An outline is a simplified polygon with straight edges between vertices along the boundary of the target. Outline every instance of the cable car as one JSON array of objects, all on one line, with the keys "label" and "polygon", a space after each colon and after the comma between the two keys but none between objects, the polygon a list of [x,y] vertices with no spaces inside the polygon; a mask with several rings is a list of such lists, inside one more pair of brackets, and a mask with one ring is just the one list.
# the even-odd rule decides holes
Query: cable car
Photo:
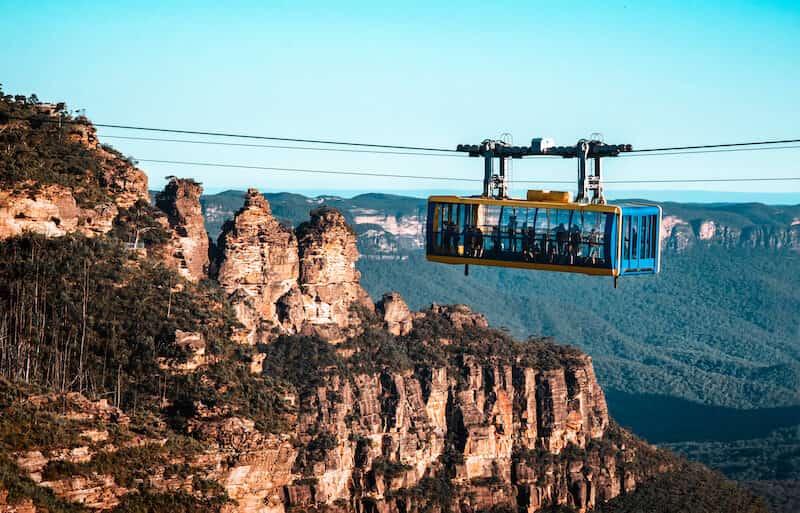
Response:
[{"label": "cable car", "polygon": [[[662,212],[660,206],[642,203],[607,204],[603,196],[600,159],[631,150],[629,145],[610,146],[598,141],[579,141],[575,147],[556,147],[548,140],[534,139],[530,147],[514,147],[500,141],[484,141],[480,147],[459,145],[458,150],[477,154],[486,158],[484,194],[476,197],[429,196],[426,231],[426,254],[429,261],[450,264],[463,264],[467,274],[469,264],[576,273],[614,277],[615,286],[618,276],[657,274],[660,270],[660,231]],[[505,176],[505,159],[523,155],[542,155],[546,154],[579,158],[579,194],[573,202],[570,193],[530,190],[525,199],[508,198]],[[586,161],[594,158],[594,175],[586,173]],[[500,174],[495,174],[491,159],[500,158]]]}]

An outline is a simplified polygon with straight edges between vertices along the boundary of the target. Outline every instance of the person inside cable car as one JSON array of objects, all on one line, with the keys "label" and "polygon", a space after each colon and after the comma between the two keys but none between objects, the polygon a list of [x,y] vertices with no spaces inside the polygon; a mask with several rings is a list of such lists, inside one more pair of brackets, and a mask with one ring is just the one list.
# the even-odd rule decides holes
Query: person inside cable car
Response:
[{"label": "person inside cable car", "polygon": [[473,235],[472,226],[469,224],[465,224],[463,234],[464,232],[464,255],[469,257],[473,256]]},{"label": "person inside cable car", "polygon": [[509,242],[509,249],[512,253],[516,252],[516,222],[517,220],[516,215],[512,214],[509,218],[507,229],[508,236]]},{"label": "person inside cable car", "polygon": [[569,235],[567,230],[563,223],[560,223],[556,230],[556,234],[557,254],[560,258],[566,255],[567,246],[569,239]]},{"label": "person inside cable car", "polygon": [[522,243],[522,252],[523,260],[527,261],[531,261],[532,257],[532,253],[533,247],[531,235],[532,229],[528,227],[523,226],[521,233]]},{"label": "person inside cable car", "polygon": [[474,241],[475,245],[475,257],[479,258],[483,258],[484,246],[484,240],[483,233],[479,227],[475,226],[474,236],[475,235]]},{"label": "person inside cable car", "polygon": [[445,253],[450,254],[452,253],[453,240],[455,229],[454,223],[449,220],[445,222],[444,235],[444,247]]},{"label": "person inside cable car", "polygon": [[493,250],[494,254],[498,255],[502,250],[501,232],[499,227],[500,226],[496,225],[492,227],[492,236]]},{"label": "person inside cable car", "polygon": [[540,247],[541,251],[541,255],[545,260],[549,258],[550,252],[550,245],[548,233],[546,230],[541,237],[541,243]]},{"label": "person inside cable car", "polygon": [[572,266],[578,262],[578,258],[581,254],[580,248],[582,242],[581,231],[577,225],[573,225],[571,231],[570,235],[569,252],[569,262]]},{"label": "person inside cable car", "polygon": [[589,249],[588,253],[588,257],[592,265],[596,265],[598,260],[599,252],[600,239],[599,234],[595,228],[592,228],[588,238],[588,245]]},{"label": "person inside cable car", "polygon": [[532,246],[531,249],[531,262],[540,262],[542,257],[542,249],[540,243],[536,240],[534,228],[530,228],[530,242]]},{"label": "person inside cable car", "polygon": [[451,223],[452,229],[452,237],[453,255],[459,255],[459,251],[460,247],[459,245],[460,237],[460,233],[458,227],[455,223]]}]

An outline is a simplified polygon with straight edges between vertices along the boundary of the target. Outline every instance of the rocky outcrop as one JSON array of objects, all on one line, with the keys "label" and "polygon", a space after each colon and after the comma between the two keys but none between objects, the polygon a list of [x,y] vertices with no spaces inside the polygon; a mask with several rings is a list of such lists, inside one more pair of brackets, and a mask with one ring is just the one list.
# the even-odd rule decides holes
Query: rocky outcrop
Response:
[{"label": "rocky outcrop", "polygon": [[[442,366],[332,377],[300,396],[294,447],[283,437],[264,438],[239,420],[227,427],[218,425],[202,434],[207,440],[215,440],[232,465],[218,476],[230,494],[240,504],[231,511],[289,511],[326,507],[331,512],[378,511],[481,511],[504,505],[515,511],[535,512],[550,506],[561,505],[585,512],[602,502],[634,489],[637,483],[664,469],[645,469],[639,460],[640,452],[652,453],[656,450],[636,440],[623,441],[617,428],[610,428],[606,403],[587,355],[554,362],[554,367],[542,368],[463,353]],[[460,308],[455,318],[462,320],[471,313]],[[430,311],[426,314],[448,323],[447,317]]]},{"label": "rocky outcrop", "polygon": [[16,236],[26,232],[31,232],[51,237],[58,237],[70,233],[78,233],[90,237],[106,233],[111,230],[118,210],[114,204],[103,204],[90,208],[79,207],[71,190],[57,185],[51,185],[36,190],[0,191],[0,239]]},{"label": "rocky outcrop", "polygon": [[778,250],[785,249],[800,250],[800,224],[792,222],[786,225],[781,225],[774,222],[766,222],[762,224],[748,223],[738,226],[730,225],[714,219],[686,219],[671,215],[666,215],[662,218],[661,231],[662,248],[680,252],[699,244],[719,246],[727,248],[754,248]]},{"label": "rocky outcrop", "polygon": [[37,509],[34,505],[32,500],[28,499],[25,499],[17,501],[9,501],[8,496],[9,495],[8,491],[4,489],[0,489],[0,513],[36,513]]},{"label": "rocky outcrop", "polygon": [[202,190],[201,185],[193,180],[171,177],[164,190],[156,196],[156,206],[165,213],[170,238],[164,245],[161,252],[167,265],[176,269],[183,276],[192,281],[198,281],[207,275],[209,264],[209,241],[199,200]]},{"label": "rocky outcrop", "polygon": [[158,358],[159,366],[164,370],[168,370],[174,372],[191,372],[208,363],[208,358],[206,354],[206,340],[202,333],[176,330],[175,335],[174,347],[183,353],[182,357],[162,357]]},{"label": "rocky outcrop", "polygon": [[249,342],[266,341],[280,333],[315,334],[331,341],[340,341],[359,328],[359,318],[352,308],[358,306],[371,310],[373,306],[367,294],[359,284],[359,274],[354,265],[358,257],[355,235],[337,210],[323,208],[312,212],[310,221],[301,225],[296,233],[279,223],[272,214],[268,202],[252,188],[247,194],[244,207],[223,228],[219,241],[218,281],[229,295],[240,321],[247,329],[243,338]]},{"label": "rocky outcrop", "polygon": [[[20,159],[21,169],[15,169],[8,181],[0,177],[0,239],[15,236],[27,231],[51,237],[58,237],[70,233],[92,236],[109,232],[119,209],[130,207],[139,201],[149,201],[146,174],[137,168],[131,161],[109,147],[100,144],[94,127],[83,117],[68,125],[66,137],[56,123],[34,123],[18,120],[7,122],[0,133],[11,154],[25,155],[25,159]],[[60,119],[59,110],[47,104],[37,106],[38,114]],[[61,168],[72,168],[66,171]]]},{"label": "rocky outcrop", "polygon": [[401,336],[409,334],[413,328],[413,315],[410,311],[406,303],[397,291],[383,295],[382,299],[376,304],[376,312],[383,320],[385,324],[384,327],[391,333],[396,336]]},{"label": "rocky outcrop", "polygon": [[218,249],[220,260],[218,264],[217,279],[229,297],[235,309],[238,319],[246,328],[245,339],[252,343],[261,340],[266,340],[281,329],[282,323],[278,316],[277,304],[279,299],[296,287],[299,274],[299,261],[297,239],[292,231],[279,223],[272,214],[268,203],[256,189],[249,189],[244,204],[232,221],[226,223],[219,238]]},{"label": "rocky outcrop", "polygon": [[[333,341],[342,340],[359,328],[360,322],[358,314],[353,309],[359,307],[372,311],[374,306],[369,296],[359,283],[360,274],[356,267],[358,256],[356,233],[347,225],[345,218],[338,210],[324,207],[310,211],[311,220],[297,227],[299,259],[299,274],[298,283],[301,296],[291,295],[280,301],[279,305],[287,314],[282,321],[296,332],[302,332],[307,328],[326,339]],[[302,316],[295,315],[300,312],[294,308],[298,304],[302,305]]]}]

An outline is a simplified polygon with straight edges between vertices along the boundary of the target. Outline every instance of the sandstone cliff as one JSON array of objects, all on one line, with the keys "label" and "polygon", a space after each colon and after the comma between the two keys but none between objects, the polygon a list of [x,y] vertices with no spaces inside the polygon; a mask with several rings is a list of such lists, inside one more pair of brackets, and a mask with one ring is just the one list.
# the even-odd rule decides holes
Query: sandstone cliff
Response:
[{"label": "sandstone cliff", "polygon": [[662,246],[666,249],[680,252],[698,244],[715,245],[727,248],[751,248],[779,250],[784,249],[800,250],[800,220],[794,220],[784,225],[777,225],[773,222],[749,223],[742,226],[735,224],[730,224],[711,218],[689,219],[673,215],[665,215],[662,220]]},{"label": "sandstone cliff", "polygon": [[268,339],[273,331],[281,329],[282,323],[278,316],[277,301],[296,286],[299,275],[299,260],[296,237],[291,230],[281,225],[272,215],[268,202],[256,190],[250,189],[247,194],[244,205],[237,213],[234,219],[226,223],[219,238],[218,247],[217,279],[236,310],[237,317],[246,329],[245,338],[251,342]]},{"label": "sandstone cliff", "polygon": [[312,211],[310,221],[299,226],[296,233],[279,223],[272,214],[268,203],[255,189],[247,192],[244,207],[224,227],[219,239],[218,249],[219,257],[217,278],[236,309],[237,316],[247,330],[245,337],[249,342],[266,341],[280,333],[312,333],[333,341],[341,340],[358,329],[358,318],[351,309],[358,305],[371,311],[373,304],[358,282],[359,274],[354,266],[358,256],[355,235],[338,211],[324,208]]},{"label": "sandstone cliff", "polygon": [[156,206],[166,214],[170,236],[169,240],[165,243],[163,251],[165,263],[178,270],[181,275],[193,281],[197,281],[206,276],[209,264],[209,241],[199,200],[202,190],[201,185],[190,179],[181,179],[172,177],[163,191],[156,196]]},{"label": "sandstone cliff", "polygon": [[[94,509],[110,509],[129,493],[142,493],[126,473],[104,466],[104,473],[90,470],[95,459],[107,460],[111,450],[124,457],[146,448],[150,458],[147,486],[157,490],[196,490],[199,480],[214,480],[235,502],[222,507],[229,512],[327,511],[332,512],[445,512],[486,511],[499,507],[532,513],[557,504],[581,513],[621,495],[633,492],[639,483],[675,467],[677,461],[610,424],[603,392],[597,384],[589,356],[546,341],[516,342],[483,326],[486,320],[463,307],[436,307],[417,315],[415,329],[406,337],[394,337],[380,331],[380,318],[364,319],[375,327],[339,346],[286,336],[267,347],[265,373],[288,378],[294,390],[283,399],[294,407],[286,413],[289,423],[283,431],[261,432],[252,420],[225,412],[225,405],[199,405],[187,428],[204,448],[178,452],[179,445],[152,436],[126,435],[129,417],[104,401],[91,402],[76,394],[69,396],[65,418],[94,424],[93,430],[83,430],[79,446],[18,452],[14,461],[38,485],[52,490],[63,500],[80,502]],[[26,400],[41,407],[58,400],[57,396],[37,396]]]},{"label": "sandstone cliff", "polygon": [[[0,100],[0,141],[6,149],[0,157],[0,240],[28,231],[50,236],[59,236],[75,232],[89,236],[105,233],[109,231],[119,208],[127,208],[141,200],[148,201],[147,176],[120,154],[99,144],[93,127],[84,117],[78,120],[66,119],[70,124],[59,125],[60,114],[42,106],[16,103]],[[6,118],[10,115],[20,116],[26,119]]]}]

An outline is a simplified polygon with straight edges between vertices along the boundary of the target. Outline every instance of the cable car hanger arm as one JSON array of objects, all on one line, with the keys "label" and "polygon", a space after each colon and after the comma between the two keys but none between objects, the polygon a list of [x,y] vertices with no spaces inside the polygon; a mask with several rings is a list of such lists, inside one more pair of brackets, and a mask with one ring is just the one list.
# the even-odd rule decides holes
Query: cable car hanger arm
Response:
[{"label": "cable car hanger arm", "polygon": [[[617,157],[620,153],[633,151],[631,144],[610,145],[595,139],[581,139],[573,146],[556,146],[552,138],[533,138],[530,146],[515,146],[499,140],[486,139],[480,145],[458,145],[455,151],[468,153],[472,157],[483,157],[485,161],[484,169],[483,192],[482,196],[503,199],[508,198],[508,187],[506,172],[508,159],[521,158],[528,156],[559,156],[563,158],[578,158],[578,194],[575,201],[583,203],[605,204],[603,192],[601,170],[601,157]],[[590,158],[594,160],[594,174],[587,173],[587,162]],[[496,157],[499,162],[499,172],[495,175],[493,161]],[[587,194],[591,191],[592,195],[590,200]]]}]

